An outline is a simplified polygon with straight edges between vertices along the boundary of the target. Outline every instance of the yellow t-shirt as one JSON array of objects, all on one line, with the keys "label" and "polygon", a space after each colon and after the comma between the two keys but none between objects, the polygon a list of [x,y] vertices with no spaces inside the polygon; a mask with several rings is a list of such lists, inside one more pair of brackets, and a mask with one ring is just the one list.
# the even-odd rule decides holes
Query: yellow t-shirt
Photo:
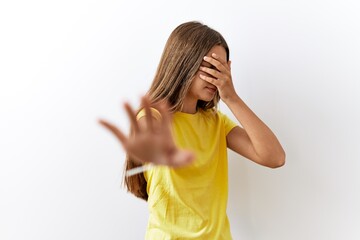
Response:
[{"label": "yellow t-shirt", "polygon": [[[236,124],[219,111],[207,110],[191,114],[176,112],[173,117],[173,131],[175,142],[180,148],[192,150],[196,156],[195,160],[191,165],[180,168],[173,168],[162,166],[157,166],[144,173],[147,184],[149,216],[148,225],[145,238],[153,240],[183,239],[212,240],[232,239],[228,218],[226,213],[228,194],[228,170],[226,136]],[[144,110],[138,114],[138,119],[144,115]]]}]

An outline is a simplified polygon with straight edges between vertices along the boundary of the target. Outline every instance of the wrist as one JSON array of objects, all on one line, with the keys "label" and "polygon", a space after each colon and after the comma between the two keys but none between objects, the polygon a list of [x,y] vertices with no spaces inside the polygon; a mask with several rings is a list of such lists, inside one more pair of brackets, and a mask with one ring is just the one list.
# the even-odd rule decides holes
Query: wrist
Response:
[{"label": "wrist", "polygon": [[242,102],[242,101],[239,96],[235,93],[231,95],[226,97],[227,98],[222,98],[222,101],[227,105],[229,106],[227,107],[231,107],[228,105],[238,104],[236,103]]}]

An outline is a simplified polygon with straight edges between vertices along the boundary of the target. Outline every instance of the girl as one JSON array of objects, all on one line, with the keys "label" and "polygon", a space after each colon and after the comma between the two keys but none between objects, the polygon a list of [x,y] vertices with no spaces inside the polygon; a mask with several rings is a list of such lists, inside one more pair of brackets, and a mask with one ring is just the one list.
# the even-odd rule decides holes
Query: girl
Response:
[{"label": "girl", "polygon": [[[148,201],[149,216],[146,239],[231,239],[230,228],[226,212],[228,192],[227,148],[261,165],[273,168],[282,166],[285,161],[285,152],[273,132],[258,118],[236,93],[232,80],[228,45],[220,33],[199,22],[187,22],[178,26],[171,34],[166,44],[153,82],[146,96],[142,98],[140,111],[134,111],[130,105],[125,102],[125,107],[131,122],[131,132],[128,138],[123,132],[107,121],[100,120],[101,124],[112,132],[120,141],[127,153],[126,168],[128,170],[143,164],[154,166],[143,173],[125,177],[126,188],[136,196]],[[220,99],[225,103],[239,122],[233,122],[216,108]]]}]

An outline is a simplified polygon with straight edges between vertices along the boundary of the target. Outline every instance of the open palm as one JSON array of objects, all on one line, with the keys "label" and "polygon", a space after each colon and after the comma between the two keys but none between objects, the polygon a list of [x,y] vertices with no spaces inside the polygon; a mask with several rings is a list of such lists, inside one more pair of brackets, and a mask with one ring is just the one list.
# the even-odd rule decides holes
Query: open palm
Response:
[{"label": "open palm", "polygon": [[175,167],[183,166],[189,164],[194,159],[194,155],[189,151],[179,149],[175,144],[171,130],[171,116],[166,103],[160,103],[155,106],[161,116],[157,118],[152,113],[149,101],[146,97],[142,97],[142,102],[145,112],[145,116],[137,121],[135,112],[127,102],[124,106],[130,119],[132,132],[129,137],[126,137],[122,131],[112,124],[104,120],[100,120],[99,123],[113,133],[121,143],[128,155],[132,157],[135,160],[141,162],[147,162],[159,165],[165,165]]}]

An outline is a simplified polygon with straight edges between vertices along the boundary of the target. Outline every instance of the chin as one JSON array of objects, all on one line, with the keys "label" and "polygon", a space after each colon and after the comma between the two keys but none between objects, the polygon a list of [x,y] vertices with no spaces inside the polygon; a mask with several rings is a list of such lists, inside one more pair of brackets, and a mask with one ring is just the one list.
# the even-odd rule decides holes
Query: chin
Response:
[{"label": "chin", "polygon": [[198,99],[205,102],[209,102],[213,100],[214,98],[214,96],[210,97],[208,96],[204,97],[206,96],[203,97]]}]

